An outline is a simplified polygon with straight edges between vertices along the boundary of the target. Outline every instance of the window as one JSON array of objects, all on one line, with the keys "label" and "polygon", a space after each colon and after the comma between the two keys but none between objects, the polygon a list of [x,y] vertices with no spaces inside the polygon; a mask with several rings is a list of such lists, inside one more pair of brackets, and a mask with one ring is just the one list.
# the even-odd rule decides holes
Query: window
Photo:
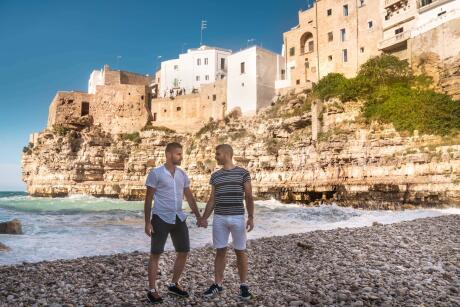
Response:
[{"label": "window", "polygon": [[308,48],[309,52],[313,52],[314,50],[314,41],[309,41],[308,44]]},{"label": "window", "polygon": [[241,83],[241,86],[244,87],[244,83],[245,82]]},{"label": "window", "polygon": [[201,65],[201,59],[199,59],[201,58],[197,59],[197,64],[198,66]]},{"label": "window", "polygon": [[345,29],[341,29],[340,31],[341,35],[341,41],[345,41],[346,39],[346,31]]},{"label": "window", "polygon": [[399,34],[403,32],[403,27],[402,27],[400,28],[399,28],[395,30],[395,34]]},{"label": "window", "polygon": [[332,14],[332,9],[328,9],[327,12],[327,16],[331,16]]},{"label": "window", "polygon": [[364,53],[364,49],[365,51],[364,47],[360,47],[360,52],[363,53]]},{"label": "window", "polygon": [[241,62],[240,65],[240,73],[243,74],[245,73],[245,62]]},{"label": "window", "polygon": [[289,53],[290,56],[294,56],[295,54],[295,47],[291,47]]},{"label": "window", "polygon": [[328,40],[329,42],[333,41],[333,32],[329,32],[328,35]]},{"label": "window", "polygon": [[157,121],[157,113],[154,113],[153,116],[153,121]]},{"label": "window", "polygon": [[361,7],[364,6],[364,2],[366,1],[362,0],[359,0],[360,4],[359,6]]},{"label": "window", "polygon": [[213,101],[216,101],[216,97],[217,98],[215,93],[214,95],[213,93]]},{"label": "window", "polygon": [[196,76],[196,81],[200,81],[200,76]]},{"label": "window", "polygon": [[282,69],[281,72],[281,80],[285,80],[285,76],[286,72],[285,69]]},{"label": "window", "polygon": [[300,79],[297,79],[296,82],[297,85],[301,84],[300,83]]},{"label": "window", "polygon": [[348,16],[348,5],[343,5],[343,14],[344,16]]},{"label": "window", "polygon": [[373,21],[368,21],[368,28],[371,29],[373,28]]},{"label": "window", "polygon": [[342,58],[343,62],[348,62],[348,56],[347,49],[343,49],[342,52]]},{"label": "window", "polygon": [[204,61],[204,65],[208,65],[208,58],[205,58]]},{"label": "window", "polygon": [[220,65],[222,70],[226,69],[225,68],[225,59],[223,58],[221,58],[221,65]]},{"label": "window", "polygon": [[82,102],[81,109],[81,116],[89,115],[89,102]]},{"label": "window", "polygon": [[206,75],[205,78],[205,80],[209,80],[209,75]]},{"label": "window", "polygon": [[329,61],[332,61],[332,55],[329,55],[328,58]]},{"label": "window", "polygon": [[181,107],[177,107],[176,109],[177,111],[181,111]]},{"label": "window", "polygon": [[305,59],[305,63],[304,64],[306,69],[310,68],[309,67],[309,63],[308,59]]},{"label": "window", "polygon": [[174,65],[174,70],[178,70],[179,65],[178,67],[178,65]]},{"label": "window", "polygon": [[141,95],[141,100],[144,100],[144,95]]},{"label": "window", "polygon": [[422,0],[420,1],[421,7],[428,5],[432,3],[432,0]]}]

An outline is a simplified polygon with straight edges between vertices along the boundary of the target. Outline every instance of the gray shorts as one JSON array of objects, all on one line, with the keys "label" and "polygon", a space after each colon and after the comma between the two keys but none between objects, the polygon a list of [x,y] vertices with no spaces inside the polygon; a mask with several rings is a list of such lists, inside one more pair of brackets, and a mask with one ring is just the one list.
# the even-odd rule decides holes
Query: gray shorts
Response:
[{"label": "gray shorts", "polygon": [[167,223],[160,218],[160,217],[156,215],[152,215],[151,223],[154,232],[151,237],[151,254],[160,254],[164,252],[164,247],[169,233],[170,235],[176,252],[190,252],[190,244],[188,228],[186,222],[180,220],[176,215],[176,224],[171,224]]}]

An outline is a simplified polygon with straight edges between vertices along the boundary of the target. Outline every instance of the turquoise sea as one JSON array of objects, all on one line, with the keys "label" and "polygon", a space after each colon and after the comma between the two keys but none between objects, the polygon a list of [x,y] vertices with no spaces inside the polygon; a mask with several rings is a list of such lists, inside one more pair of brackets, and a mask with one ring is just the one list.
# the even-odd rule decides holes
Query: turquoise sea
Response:
[{"label": "turquoise sea", "polygon": [[[31,197],[22,192],[0,192],[0,222],[18,218],[22,223],[24,235],[12,235],[0,234],[0,241],[12,249],[7,252],[0,252],[0,265],[58,259],[68,259],[86,256],[138,251],[148,252],[150,241],[144,233],[143,202],[101,198],[77,195],[64,198],[43,198]],[[249,239],[324,229],[332,229],[340,227],[355,227],[371,225],[374,220],[385,224],[425,217],[437,216],[447,214],[460,214],[460,209],[427,209],[404,211],[370,211],[339,207],[335,205],[325,205],[317,207],[306,207],[290,204],[283,204],[275,200],[256,201],[256,209],[255,230],[248,234]],[[196,227],[196,219],[190,215],[187,221],[190,228],[191,247],[201,247],[211,243],[211,226],[206,229]],[[173,247],[168,239],[167,250]],[[186,203],[184,204],[185,211],[190,211]]]}]

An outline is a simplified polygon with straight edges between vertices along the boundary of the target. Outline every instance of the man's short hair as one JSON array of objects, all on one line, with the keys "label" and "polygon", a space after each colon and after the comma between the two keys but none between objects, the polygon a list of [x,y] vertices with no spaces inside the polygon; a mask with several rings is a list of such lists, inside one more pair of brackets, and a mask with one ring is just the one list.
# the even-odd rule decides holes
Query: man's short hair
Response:
[{"label": "man's short hair", "polygon": [[173,143],[168,143],[165,149],[165,152],[171,152],[176,149],[182,149],[182,145],[176,142],[171,142]]},{"label": "man's short hair", "polygon": [[216,151],[219,150],[220,150],[227,153],[232,157],[233,157],[233,149],[231,145],[227,144],[221,144],[217,146],[216,147]]}]

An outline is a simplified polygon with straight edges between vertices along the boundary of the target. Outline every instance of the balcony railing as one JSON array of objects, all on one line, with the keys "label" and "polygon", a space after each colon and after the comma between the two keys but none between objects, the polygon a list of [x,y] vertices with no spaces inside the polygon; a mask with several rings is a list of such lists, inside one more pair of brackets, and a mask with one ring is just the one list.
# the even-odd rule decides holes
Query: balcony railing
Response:
[{"label": "balcony railing", "polygon": [[404,0],[385,0],[384,3],[384,8],[386,8],[395,4],[399,2],[406,1]]},{"label": "balcony railing", "polygon": [[382,50],[387,49],[395,45],[405,41],[409,39],[411,31],[410,30],[400,33],[397,34],[390,38],[383,40],[380,42],[379,43],[379,49]]}]

